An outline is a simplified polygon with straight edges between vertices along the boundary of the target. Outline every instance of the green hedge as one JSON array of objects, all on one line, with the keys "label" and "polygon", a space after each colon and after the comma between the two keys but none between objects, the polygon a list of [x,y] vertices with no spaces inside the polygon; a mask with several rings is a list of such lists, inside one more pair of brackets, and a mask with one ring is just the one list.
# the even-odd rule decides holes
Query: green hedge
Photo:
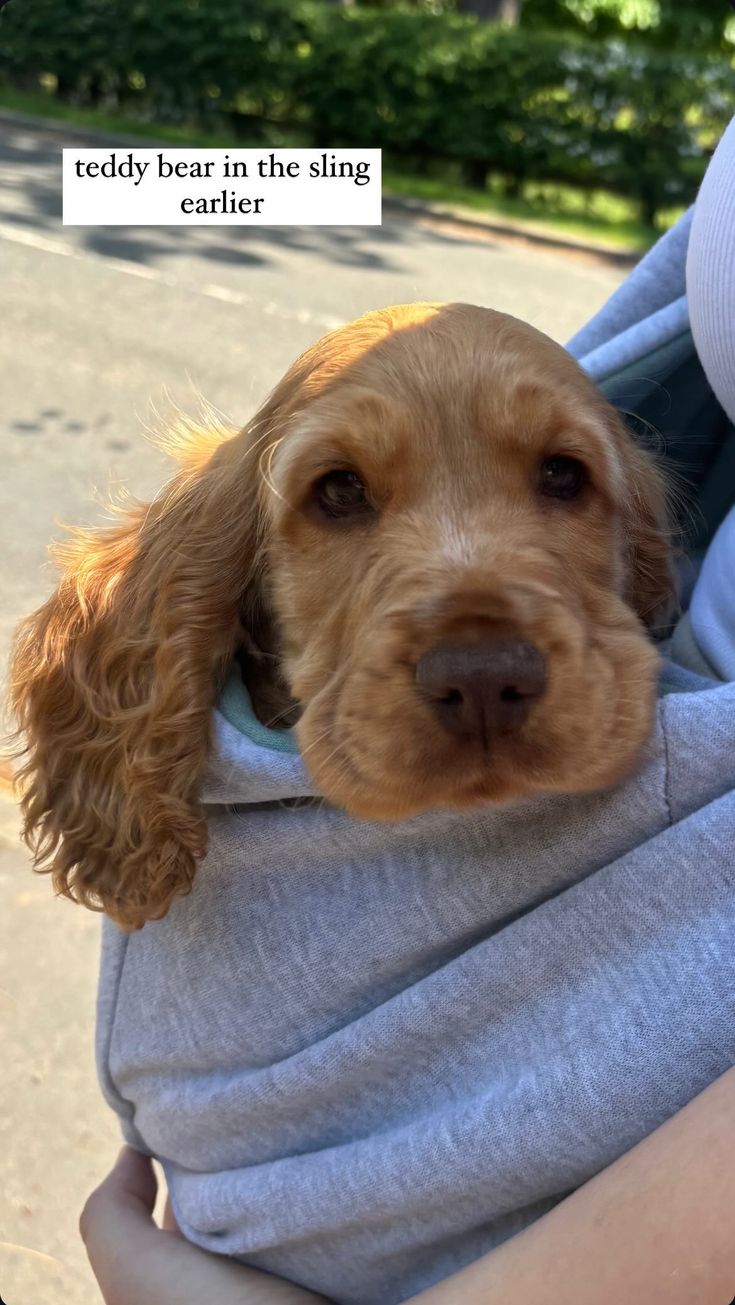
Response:
[{"label": "green hedge", "polygon": [[43,73],[56,75],[59,95],[84,103],[114,103],[156,119],[212,125],[225,117],[247,139],[258,120],[298,128],[304,141],[325,146],[379,146],[416,164],[432,159],[459,160],[467,178],[481,185],[488,173],[502,175],[512,186],[529,179],[605,187],[637,199],[647,220],[660,209],[692,199],[704,168],[706,151],[732,113],[732,72],[723,59],[628,46],[619,41],[592,42],[572,35],[496,27],[448,13],[345,8],[304,0],[98,0],[12,0],[0,18],[0,78],[25,86]]}]

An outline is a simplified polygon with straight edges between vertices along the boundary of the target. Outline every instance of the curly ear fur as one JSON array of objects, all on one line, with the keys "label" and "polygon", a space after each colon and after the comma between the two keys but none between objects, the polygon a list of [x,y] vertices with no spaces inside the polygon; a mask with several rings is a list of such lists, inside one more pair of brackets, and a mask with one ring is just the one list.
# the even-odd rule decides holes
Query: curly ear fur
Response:
[{"label": "curly ear fur", "polygon": [[670,491],[665,477],[653,457],[635,444],[627,427],[619,415],[615,412],[610,420],[625,472],[627,500],[624,506],[624,526],[628,556],[628,601],[646,627],[654,635],[666,632],[677,609],[676,581],[673,566],[670,500]]},{"label": "curly ear fur", "polygon": [[256,603],[260,555],[257,479],[243,459],[253,431],[229,440],[223,431],[186,433],[178,454],[184,464],[166,491],[151,505],[135,505],[111,528],[80,532],[54,550],[64,572],[55,594],[19,627],[12,660],[11,697],[26,762],[19,774],[25,838],[34,853],[35,868],[52,872],[55,890],[94,909],[103,910],[127,930],[164,915],[174,897],[191,889],[196,866],[206,849],[206,824],[198,800],[198,788],[209,745],[210,715],[219,683],[240,639],[243,605]]},{"label": "curly ear fur", "polygon": [[[211,711],[222,679],[239,646],[249,647],[248,634],[269,630],[269,615],[261,598],[265,561],[260,459],[270,451],[290,414],[332,380],[352,351],[359,354],[362,337],[360,322],[329,334],[296,360],[249,426],[236,437],[220,429],[179,429],[161,443],[183,466],[171,485],[150,505],[135,505],[112,528],[78,532],[53,551],[64,572],[56,593],[18,628],[12,657],[10,697],[23,764],[18,774],[24,837],[34,855],[34,868],[51,873],[56,892],[109,915],[128,931],[165,914],[175,896],[190,892],[197,864],[206,851],[206,822],[197,795],[209,748]],[[280,708],[289,696],[277,673],[263,672],[251,656],[244,668],[249,686],[269,716],[273,699]]]}]

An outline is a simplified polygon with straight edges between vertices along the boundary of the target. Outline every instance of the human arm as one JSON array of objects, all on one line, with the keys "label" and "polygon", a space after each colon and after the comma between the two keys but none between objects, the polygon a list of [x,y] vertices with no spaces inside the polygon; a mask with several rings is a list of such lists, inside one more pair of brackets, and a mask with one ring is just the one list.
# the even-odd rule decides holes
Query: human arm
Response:
[{"label": "human arm", "polygon": [[515,1238],[456,1274],[413,1298],[412,1305],[547,1305],[731,1305],[735,1296],[735,1068],[721,1077],[661,1127]]}]

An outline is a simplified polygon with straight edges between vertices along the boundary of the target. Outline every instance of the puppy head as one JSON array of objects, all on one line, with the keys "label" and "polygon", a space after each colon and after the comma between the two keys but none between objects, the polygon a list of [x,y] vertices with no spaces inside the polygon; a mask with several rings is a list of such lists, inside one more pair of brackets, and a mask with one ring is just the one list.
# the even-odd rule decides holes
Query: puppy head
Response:
[{"label": "puppy head", "polygon": [[197,793],[208,750],[210,710],[232,659],[238,655],[260,719],[295,724],[305,762],[326,797],[361,818],[396,820],[435,806],[512,800],[535,790],[578,791],[612,785],[635,766],[651,727],[657,656],[645,632],[671,591],[663,496],[658,476],[599,393],[562,349],[530,327],[505,315],[466,306],[418,305],[377,311],[324,338],[298,360],[250,425],[236,437],[196,434],[179,449],[183,469],[155,503],[130,511],[114,529],[80,534],[61,551],[64,573],[56,594],[19,629],[11,693],[27,757],[21,776],[26,837],[59,891],[111,915],[127,929],[164,914],[174,896],[189,890],[207,835]]},{"label": "puppy head", "polygon": [[651,464],[633,445],[621,421],[564,350],[526,324],[491,311],[463,306],[421,305],[369,315],[335,340],[349,360],[338,368],[315,366],[271,453],[266,498],[269,601],[281,632],[284,676],[303,711],[296,730],[307,765],[325,795],[359,817],[395,820],[434,806],[506,801],[538,790],[579,791],[610,786],[634,768],[651,728],[657,658],[645,631],[671,590],[661,484]]}]

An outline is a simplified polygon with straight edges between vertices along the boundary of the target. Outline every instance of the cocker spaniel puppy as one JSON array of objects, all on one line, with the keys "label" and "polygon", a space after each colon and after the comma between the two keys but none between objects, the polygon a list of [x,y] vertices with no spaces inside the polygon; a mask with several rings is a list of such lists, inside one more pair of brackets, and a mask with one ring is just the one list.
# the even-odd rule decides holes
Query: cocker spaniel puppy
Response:
[{"label": "cocker spaniel puppy", "polygon": [[295,727],[305,764],[325,797],[360,819],[395,821],[433,807],[508,802],[538,790],[578,792],[612,786],[640,759],[652,722],[658,656],[647,632],[672,592],[664,490],[659,475],[617,415],[565,351],[535,329],[505,314],[466,305],[416,304],[375,311],[323,338],[299,358],[252,421],[237,436],[197,433],[181,441],[179,474],[152,504],[135,506],[112,528],[80,533],[59,550],[64,572],[56,593],[19,629],[11,692],[27,754],[21,775],[25,836],[59,891],[110,915],[128,930],[165,914],[174,896],[189,891],[208,838],[197,792],[209,748],[211,712],[224,678],[237,658],[259,719]]}]

